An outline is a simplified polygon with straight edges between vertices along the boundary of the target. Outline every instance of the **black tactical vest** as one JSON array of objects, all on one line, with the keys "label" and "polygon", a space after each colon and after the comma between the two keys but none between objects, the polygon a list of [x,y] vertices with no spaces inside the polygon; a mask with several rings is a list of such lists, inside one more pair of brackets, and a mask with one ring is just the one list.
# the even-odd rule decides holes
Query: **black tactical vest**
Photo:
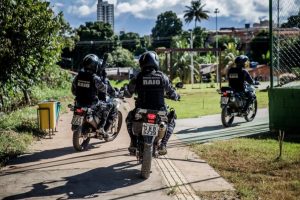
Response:
[{"label": "black tactical vest", "polygon": [[97,95],[97,90],[96,88],[94,79],[93,74],[86,72],[82,72],[82,71],[78,73],[76,84],[76,102],[83,106],[86,106],[94,104],[98,100]]},{"label": "black tactical vest", "polygon": [[162,74],[163,73],[154,71],[149,73],[143,74],[145,73],[141,73],[137,76],[136,85],[136,89],[138,96],[138,98],[136,102],[136,106],[141,108],[148,109],[159,110],[165,106],[164,95],[164,79]]},{"label": "black tactical vest", "polygon": [[243,92],[244,90],[244,83],[245,79],[244,74],[242,70],[243,69],[235,68],[231,68],[230,70],[229,68],[228,74],[229,86],[237,92]]}]

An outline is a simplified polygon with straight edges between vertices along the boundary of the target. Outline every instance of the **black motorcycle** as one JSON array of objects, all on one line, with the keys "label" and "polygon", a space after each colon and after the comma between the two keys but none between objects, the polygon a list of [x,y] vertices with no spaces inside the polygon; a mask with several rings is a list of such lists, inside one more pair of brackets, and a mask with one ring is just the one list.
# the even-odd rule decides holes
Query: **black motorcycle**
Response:
[{"label": "black motorcycle", "polygon": [[137,136],[137,147],[136,156],[138,160],[141,165],[141,177],[146,179],[150,177],[151,169],[152,157],[158,157],[158,147],[159,141],[163,138],[165,134],[167,129],[168,119],[168,115],[167,111],[163,111],[144,109],[137,108],[135,114],[133,124],[133,134]]},{"label": "black motorcycle", "polygon": [[220,104],[222,109],[221,116],[222,123],[224,127],[228,127],[232,125],[233,122],[235,117],[244,117],[247,122],[248,122],[252,121],[255,117],[257,112],[257,101],[255,93],[255,88],[253,85],[247,84],[246,87],[246,91],[251,93],[252,99],[251,97],[249,107],[245,109],[246,103],[248,99],[247,98],[244,93],[242,93],[234,92],[232,88],[228,87],[223,87],[218,91],[221,96],[221,100]]},{"label": "black motorcycle", "polygon": [[[68,107],[74,112],[73,117],[71,122],[72,126],[73,136],[73,146],[76,151],[81,151],[86,150],[91,138],[96,138],[101,140],[105,140],[107,142],[114,140],[118,135],[120,131],[122,124],[123,117],[121,112],[119,110],[121,104],[121,100],[118,98],[111,98],[107,101],[115,105],[118,110],[117,115],[115,117],[112,124],[108,127],[106,131],[106,135],[102,134],[104,133],[97,132],[97,128],[99,123],[101,119],[96,113],[95,109],[88,107],[82,107],[74,105],[69,104]],[[107,105],[106,103],[102,103],[103,107]],[[101,102],[99,106],[101,110]]]}]

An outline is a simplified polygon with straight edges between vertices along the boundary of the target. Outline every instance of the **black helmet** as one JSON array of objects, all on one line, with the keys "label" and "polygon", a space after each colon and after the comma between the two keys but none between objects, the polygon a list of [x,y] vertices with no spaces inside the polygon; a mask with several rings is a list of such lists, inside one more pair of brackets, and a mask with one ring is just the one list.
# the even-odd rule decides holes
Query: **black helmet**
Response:
[{"label": "black helmet", "polygon": [[235,62],[236,66],[241,68],[245,67],[245,63],[250,60],[249,59],[248,57],[244,55],[239,55],[241,56],[237,56],[235,60]]},{"label": "black helmet", "polygon": [[157,54],[155,53],[157,52],[152,51],[148,51],[144,53],[140,56],[139,61],[140,68],[143,70],[149,69],[153,69],[158,70],[159,68],[159,59]]},{"label": "black helmet", "polygon": [[84,69],[84,70],[94,73],[96,73],[100,68],[102,64],[102,60],[99,59],[97,55],[93,54],[89,54],[87,55],[83,58],[82,64]]}]

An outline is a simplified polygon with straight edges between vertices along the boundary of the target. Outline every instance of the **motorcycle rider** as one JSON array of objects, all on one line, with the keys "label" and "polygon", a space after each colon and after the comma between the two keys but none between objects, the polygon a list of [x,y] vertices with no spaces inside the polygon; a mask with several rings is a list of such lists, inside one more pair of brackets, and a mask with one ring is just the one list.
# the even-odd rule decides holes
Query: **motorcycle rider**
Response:
[{"label": "motorcycle rider", "polygon": [[255,82],[252,78],[251,76],[245,68],[249,61],[248,57],[244,55],[241,55],[236,57],[235,62],[235,66],[229,69],[228,71],[228,75],[229,85],[234,91],[243,95],[246,96],[246,104],[243,108],[242,112],[246,112],[248,108],[248,107],[253,99],[253,96],[251,92],[246,90],[246,83],[251,84],[255,84]]},{"label": "motorcycle rider", "polygon": [[83,68],[79,71],[78,75],[74,78],[72,85],[72,92],[75,97],[76,105],[84,107],[90,107],[95,110],[97,114],[101,120],[98,126],[97,132],[101,132],[104,136],[108,136],[104,130],[104,126],[110,109],[105,102],[100,101],[98,97],[98,93],[107,93],[108,84],[100,78],[97,74],[98,71],[102,65],[102,60],[98,58],[95,54],[88,54],[83,58],[82,65]]},{"label": "motorcycle rider", "polygon": [[[172,86],[167,76],[159,70],[159,61],[158,56],[155,52],[151,51],[147,51],[140,56],[139,61],[139,65],[141,70],[129,83],[124,89],[124,97],[130,98],[135,93],[137,94],[137,98],[135,104],[135,109],[129,112],[126,121],[128,132],[131,139],[130,145],[128,149],[132,154],[136,151],[137,143],[137,137],[133,134],[132,127],[132,121],[134,120],[135,112],[136,108],[148,109],[157,110],[167,110],[164,99],[165,94],[171,99],[176,101],[180,100],[180,95],[176,93],[175,89]],[[175,125],[175,121],[176,115],[174,110],[168,114],[168,125],[166,133],[162,140],[158,151],[160,155],[165,155],[167,152],[166,146],[168,141],[170,137],[173,132]]]},{"label": "motorcycle rider", "polygon": [[104,128],[105,132],[109,128],[116,116],[118,111],[117,110],[116,106],[113,106],[115,105],[108,102],[107,101],[107,95],[109,95],[111,97],[116,97],[117,95],[117,91],[112,87],[108,78],[107,79],[107,74],[105,70],[105,64],[102,64],[97,74],[101,79],[103,82],[103,83],[107,85],[107,91],[105,92],[99,91],[98,93],[98,97],[100,101],[108,103],[107,104],[108,108],[110,108]]}]

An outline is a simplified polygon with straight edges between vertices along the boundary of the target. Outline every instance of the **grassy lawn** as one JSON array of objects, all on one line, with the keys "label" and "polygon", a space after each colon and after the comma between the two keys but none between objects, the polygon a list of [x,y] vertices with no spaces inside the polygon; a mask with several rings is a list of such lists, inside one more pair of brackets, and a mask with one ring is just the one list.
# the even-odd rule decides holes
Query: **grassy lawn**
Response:
[{"label": "grassy lawn", "polygon": [[[274,200],[291,199],[299,199],[300,193],[300,144],[284,142],[284,150],[282,159],[276,160],[279,150],[278,141],[271,139],[244,139],[235,139],[227,141],[217,142],[209,145],[205,144],[196,144],[192,145],[192,149],[203,159],[207,161],[212,167],[220,173],[220,175],[233,184],[236,190],[231,196],[240,199],[250,200],[259,199],[270,199]],[[206,192],[208,193],[198,193],[204,199],[217,199],[225,194],[223,193]]]},{"label": "grassy lawn", "polygon": [[[167,104],[171,107],[175,108],[178,118],[193,118],[201,116],[213,114],[217,114],[221,112],[220,103],[220,96],[217,92],[217,87],[211,89],[210,84],[200,84],[202,85],[196,84],[193,89],[190,85],[185,85],[185,89],[178,89],[177,91],[181,96],[181,102],[175,102],[167,99]],[[268,105],[268,92],[261,92],[257,90],[258,108],[266,108]]]},{"label": "grassy lawn", "polygon": [[[0,117],[0,165],[8,159],[23,153],[27,150],[28,144],[29,146],[35,137],[42,137],[45,133],[39,130],[37,123],[37,110],[38,106],[32,106],[23,108],[11,113],[7,114],[2,114]],[[65,112],[67,108],[67,104],[73,100],[73,98],[70,89],[70,85],[68,85],[64,88],[60,89],[38,88],[34,88],[32,91],[32,101],[37,102],[44,100],[59,100],[62,105],[62,112]]]}]

